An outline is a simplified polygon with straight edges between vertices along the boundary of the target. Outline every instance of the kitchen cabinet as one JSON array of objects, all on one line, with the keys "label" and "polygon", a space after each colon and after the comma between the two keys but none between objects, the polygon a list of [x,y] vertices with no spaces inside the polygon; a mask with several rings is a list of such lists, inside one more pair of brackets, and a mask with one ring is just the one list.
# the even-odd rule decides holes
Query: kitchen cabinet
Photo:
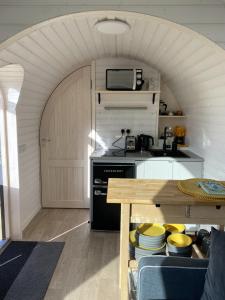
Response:
[{"label": "kitchen cabinet", "polygon": [[182,179],[196,178],[200,178],[203,177],[203,163],[201,162],[194,162],[180,161],[178,162],[174,161],[173,164],[173,179],[177,180]]},{"label": "kitchen cabinet", "polygon": [[153,160],[151,161],[136,161],[136,178],[141,179],[175,179],[175,180],[192,178],[197,177],[201,178],[203,175],[203,162],[184,161],[162,160]]},{"label": "kitchen cabinet", "polygon": [[137,164],[136,174],[137,178],[142,179],[172,179],[172,172],[173,170],[172,165],[172,161],[170,160],[157,160],[152,161],[139,161]]}]

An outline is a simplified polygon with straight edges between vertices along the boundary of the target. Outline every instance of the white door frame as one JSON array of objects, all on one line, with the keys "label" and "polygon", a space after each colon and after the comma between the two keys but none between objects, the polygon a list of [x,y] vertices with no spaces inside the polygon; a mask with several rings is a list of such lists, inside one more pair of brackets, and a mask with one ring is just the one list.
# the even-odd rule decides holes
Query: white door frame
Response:
[{"label": "white door frame", "polygon": [[4,216],[4,222],[5,230],[4,235],[5,233],[5,239],[9,239],[10,237],[10,231],[9,210],[9,196],[8,191],[9,181],[9,177],[8,168],[9,170],[8,161],[8,154],[7,156],[8,150],[7,132],[6,111],[6,103],[4,95],[0,86],[0,128],[1,132],[0,137],[1,155],[2,163],[2,174],[3,184],[3,188]]}]

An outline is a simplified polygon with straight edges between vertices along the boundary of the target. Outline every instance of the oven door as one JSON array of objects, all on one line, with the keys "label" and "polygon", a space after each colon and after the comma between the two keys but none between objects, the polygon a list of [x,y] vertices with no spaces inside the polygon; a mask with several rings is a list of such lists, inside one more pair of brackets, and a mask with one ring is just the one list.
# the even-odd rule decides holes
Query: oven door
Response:
[{"label": "oven door", "polygon": [[93,168],[93,186],[100,186],[107,185],[108,183],[108,179],[111,178],[135,178],[135,165],[131,163],[124,164],[108,163],[107,164],[103,163],[94,163]]},{"label": "oven door", "polygon": [[94,187],[93,189],[93,193],[92,198],[93,196],[92,211],[92,217],[91,228],[95,230],[113,230],[117,231],[120,230],[120,204],[111,204],[106,202],[107,196],[107,187]]}]

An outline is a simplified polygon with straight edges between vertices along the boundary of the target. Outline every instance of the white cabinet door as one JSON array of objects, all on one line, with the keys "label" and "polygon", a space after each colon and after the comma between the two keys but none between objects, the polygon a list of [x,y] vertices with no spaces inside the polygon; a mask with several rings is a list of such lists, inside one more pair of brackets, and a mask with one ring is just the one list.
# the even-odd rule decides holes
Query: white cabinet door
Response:
[{"label": "white cabinet door", "polygon": [[137,178],[142,179],[172,179],[172,161],[167,161],[161,160],[163,161],[157,160],[159,161],[147,161],[143,162],[139,161],[137,165]]},{"label": "white cabinet door", "polygon": [[145,166],[146,162],[144,161],[136,161],[136,178],[139,179],[146,179],[145,174]]},{"label": "white cabinet door", "polygon": [[173,179],[177,180],[182,179],[197,178],[201,178],[203,175],[203,163],[201,162],[194,162],[180,161],[178,162],[173,162]]}]

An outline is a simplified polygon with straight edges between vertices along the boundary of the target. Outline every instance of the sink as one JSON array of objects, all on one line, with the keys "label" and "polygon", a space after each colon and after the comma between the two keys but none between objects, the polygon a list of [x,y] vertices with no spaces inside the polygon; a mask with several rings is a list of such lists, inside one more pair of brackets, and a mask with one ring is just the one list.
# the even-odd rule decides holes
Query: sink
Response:
[{"label": "sink", "polygon": [[151,155],[155,157],[165,157],[182,158],[189,158],[189,156],[183,152],[178,150],[174,152],[170,150],[165,151],[161,149],[154,149],[150,150]]}]

